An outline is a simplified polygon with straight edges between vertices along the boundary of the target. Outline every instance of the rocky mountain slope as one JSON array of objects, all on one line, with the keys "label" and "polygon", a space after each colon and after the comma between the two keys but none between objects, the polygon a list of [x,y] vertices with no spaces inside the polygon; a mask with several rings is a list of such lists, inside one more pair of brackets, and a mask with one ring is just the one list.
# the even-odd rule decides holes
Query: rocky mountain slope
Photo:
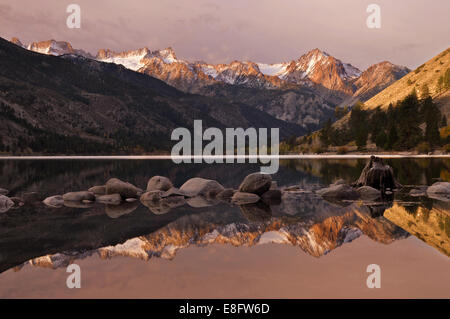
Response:
[{"label": "rocky mountain slope", "polygon": [[366,108],[371,109],[381,106],[383,108],[387,108],[389,104],[404,99],[414,88],[420,97],[423,94],[426,87],[431,97],[438,100],[444,97],[446,90],[439,85],[439,79],[445,76],[446,72],[450,69],[450,48],[449,48],[431,59],[419,67],[374,96],[364,103]]},{"label": "rocky mountain slope", "polygon": [[[391,102],[394,106],[396,102],[404,99],[414,91],[420,99],[425,93],[432,97],[434,102],[439,106],[440,112],[449,118],[450,114],[450,91],[448,85],[450,82],[450,47],[420,66],[415,70],[410,72],[371,98],[364,102],[363,109],[369,110],[373,110],[379,107],[383,110],[387,110]],[[349,117],[348,115],[332,125],[337,128],[342,128],[348,123]],[[384,81],[379,81],[369,73],[367,77],[372,79],[375,82],[381,83]],[[362,91],[366,90],[364,86],[360,86]],[[400,70],[395,71],[401,73],[405,70]],[[390,78],[395,79],[394,74]],[[385,67],[381,66],[382,70]],[[361,78],[365,76],[364,73]]]},{"label": "rocky mountain slope", "polygon": [[[84,57],[76,52],[59,56],[40,54],[26,50],[0,38],[0,131],[2,138],[0,145],[4,151],[39,152],[71,154],[88,153],[102,153],[111,154],[123,152],[131,153],[150,152],[154,150],[169,150],[172,143],[170,139],[171,130],[177,127],[192,127],[194,119],[202,119],[205,127],[279,127],[282,137],[303,132],[301,127],[281,121],[252,107],[239,103],[232,103],[219,99],[184,93],[155,78],[135,72],[115,63],[105,63]],[[41,44],[31,45],[31,48],[38,48],[43,52],[52,52],[57,55],[66,50],[72,51],[71,46],[53,42],[50,51]]]},{"label": "rocky mountain slope", "polygon": [[[204,62],[191,62],[178,58],[172,48],[152,51],[147,48],[129,51],[116,52],[106,49],[99,50],[94,58],[100,61],[120,64],[132,70],[153,76],[185,92],[222,97],[250,105],[266,112],[282,120],[302,125],[306,129],[315,129],[323,122],[333,116],[334,106],[351,104],[358,100],[366,100],[407,73],[408,69],[388,63],[373,66],[364,72],[349,64],[345,63],[318,49],[313,50],[292,61],[272,64],[258,63],[250,61],[234,61],[228,64],[211,64]],[[14,42],[30,50],[48,54],[74,54],[72,46],[68,43],[53,40],[35,43],[25,46],[14,38]],[[79,49],[77,54],[90,58],[94,57]]]}]

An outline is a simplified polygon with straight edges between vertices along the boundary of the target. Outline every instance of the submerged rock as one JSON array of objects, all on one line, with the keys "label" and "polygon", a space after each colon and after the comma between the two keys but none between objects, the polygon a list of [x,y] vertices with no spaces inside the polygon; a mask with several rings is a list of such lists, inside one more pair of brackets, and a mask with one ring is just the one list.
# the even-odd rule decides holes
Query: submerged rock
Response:
[{"label": "submerged rock", "polygon": [[269,190],[272,184],[272,180],[271,176],[267,174],[258,173],[254,173],[247,176],[243,181],[239,187],[240,192],[256,194],[260,196],[261,195]]},{"label": "submerged rock", "polygon": [[6,195],[4,196],[8,195],[9,191],[6,189],[0,188],[0,195]]},{"label": "submerged rock", "polygon": [[167,191],[173,187],[173,185],[171,181],[166,177],[160,176],[153,176],[148,182],[147,187],[147,191],[152,191],[156,190]]},{"label": "submerged rock", "polygon": [[214,198],[218,194],[224,190],[224,187],[219,183],[217,181],[200,178],[192,178],[187,181],[180,187],[180,191],[181,191],[188,196],[192,197],[197,196],[202,196],[208,198]]},{"label": "submerged rock", "polygon": [[94,193],[87,191],[80,191],[78,192],[70,192],[63,195],[62,197],[64,201],[77,202],[81,202],[86,200],[89,201],[95,201],[95,197]]},{"label": "submerged rock", "polygon": [[348,185],[342,184],[338,184],[340,185],[330,185],[330,187],[319,190],[316,193],[325,198],[331,198],[341,200],[354,200],[359,198],[360,196],[358,192],[355,189]]},{"label": "submerged rock", "polygon": [[0,213],[4,213],[6,212],[14,206],[14,202],[9,198],[3,195],[0,195]]},{"label": "submerged rock", "polygon": [[54,195],[56,196],[51,196],[44,199],[43,203],[49,207],[58,208],[62,207],[64,205],[64,201],[63,196],[59,195]]},{"label": "submerged rock", "polygon": [[241,192],[237,192],[232,196],[231,201],[232,203],[237,205],[241,205],[252,204],[257,202],[260,200],[260,196],[257,195],[252,193]]},{"label": "submerged rock", "polygon": [[143,192],[142,189],[139,188],[127,182],[124,182],[116,178],[112,178],[106,182],[106,194],[120,194],[123,199],[130,198],[139,198]]}]

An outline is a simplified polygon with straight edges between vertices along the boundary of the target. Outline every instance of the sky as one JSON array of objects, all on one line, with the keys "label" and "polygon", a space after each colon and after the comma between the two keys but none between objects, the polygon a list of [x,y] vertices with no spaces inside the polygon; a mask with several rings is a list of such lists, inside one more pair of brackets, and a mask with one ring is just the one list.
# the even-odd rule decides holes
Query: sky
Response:
[{"label": "sky", "polygon": [[[238,0],[38,0],[0,0],[0,36],[9,40],[16,36],[25,44],[32,42],[52,39],[69,41],[76,48],[95,53],[102,48],[121,51],[147,47],[152,50],[163,49],[170,46],[175,50],[177,57],[193,61],[203,61],[211,63],[228,63],[234,60],[250,60],[255,62],[272,63],[290,61],[313,49],[318,48],[361,69],[382,61],[388,61],[411,68],[415,68],[447,48],[450,42],[449,0]],[[66,7],[73,2],[81,6],[81,29],[68,29]],[[366,21],[370,14],[365,11],[372,2],[381,7],[381,29],[367,28]]]}]

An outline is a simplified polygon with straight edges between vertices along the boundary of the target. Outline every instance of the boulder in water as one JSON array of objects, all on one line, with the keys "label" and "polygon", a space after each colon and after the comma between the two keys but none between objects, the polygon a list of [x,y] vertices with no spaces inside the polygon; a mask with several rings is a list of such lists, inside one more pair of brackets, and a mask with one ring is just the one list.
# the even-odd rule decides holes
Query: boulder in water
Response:
[{"label": "boulder in water", "polygon": [[63,195],[62,197],[64,201],[76,202],[89,201],[95,201],[95,197],[94,193],[87,191],[80,191],[78,192],[70,192]]},{"label": "boulder in water", "polygon": [[330,198],[340,200],[354,200],[359,198],[360,196],[358,192],[355,189],[348,185],[344,184],[340,184],[338,185],[330,185],[330,187],[319,190],[316,193],[325,198]]},{"label": "boulder in water", "polygon": [[156,190],[167,191],[173,187],[172,183],[167,177],[159,176],[153,176],[148,182],[147,187],[147,191],[152,191]]},{"label": "boulder in water", "polygon": [[362,199],[369,200],[373,200],[379,198],[381,195],[381,191],[369,186],[363,186],[359,188],[358,187],[357,191]]},{"label": "boulder in water", "polygon": [[108,180],[106,184],[106,194],[120,194],[123,199],[130,198],[139,198],[143,192],[142,189],[139,188],[127,182],[124,182],[116,178],[111,178],[113,179]]},{"label": "boulder in water", "polygon": [[254,173],[245,177],[240,186],[239,187],[239,192],[256,194],[260,196],[269,190],[272,184],[272,180],[271,176],[267,174],[258,173]]},{"label": "boulder in water", "polygon": [[180,187],[180,191],[181,191],[188,196],[192,197],[197,196],[202,196],[208,198],[214,198],[218,194],[224,190],[224,188],[221,184],[216,181],[195,177],[197,178],[192,178],[187,181]]}]

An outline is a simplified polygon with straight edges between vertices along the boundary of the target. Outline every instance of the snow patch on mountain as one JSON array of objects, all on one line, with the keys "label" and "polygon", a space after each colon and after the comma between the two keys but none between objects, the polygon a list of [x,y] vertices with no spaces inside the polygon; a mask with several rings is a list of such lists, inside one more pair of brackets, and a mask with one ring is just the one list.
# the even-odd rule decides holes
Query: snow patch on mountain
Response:
[{"label": "snow patch on mountain", "polygon": [[271,64],[257,63],[259,69],[262,74],[270,76],[276,76],[280,78],[285,74],[288,64],[285,63]]},{"label": "snow patch on mountain", "polygon": [[144,58],[146,54],[144,53],[145,54],[125,56],[127,57],[114,56],[102,59],[97,59],[102,62],[113,63],[117,64],[122,65],[126,68],[135,71],[137,71],[145,65],[145,64],[141,62],[143,58]]}]

